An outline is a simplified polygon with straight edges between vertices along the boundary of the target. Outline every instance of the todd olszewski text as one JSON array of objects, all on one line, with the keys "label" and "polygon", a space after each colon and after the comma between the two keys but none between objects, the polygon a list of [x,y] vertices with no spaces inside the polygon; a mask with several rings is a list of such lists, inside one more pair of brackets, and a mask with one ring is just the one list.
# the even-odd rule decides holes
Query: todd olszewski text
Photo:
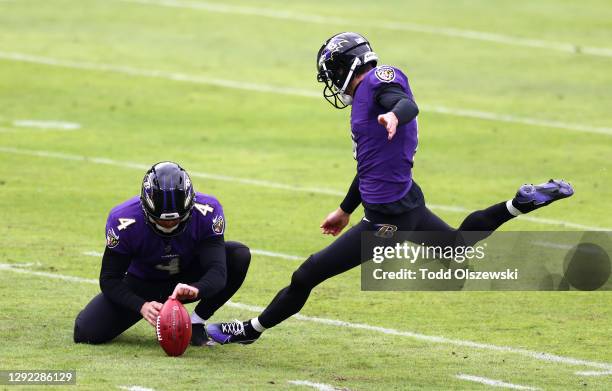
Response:
[{"label": "todd olszewski text", "polygon": [[383,236],[379,231],[361,233],[361,289],[365,291],[575,291],[612,291],[612,232],[588,231],[564,231],[560,232],[534,231],[453,231],[449,232],[407,231],[393,231],[391,235],[386,232]]},{"label": "todd olszewski text", "polygon": [[[390,246],[376,246],[372,248],[372,260],[376,265],[388,261],[408,262],[411,267],[418,261],[442,260],[460,265],[467,261],[475,260],[483,262],[485,255],[486,243],[478,246],[428,246],[423,243],[419,245],[413,245],[407,242],[403,242]],[[425,268],[402,268],[391,271],[380,268],[373,269],[372,276],[375,280],[420,280],[424,281],[439,280],[518,280],[518,268],[495,271],[475,271],[464,267],[431,269]]]},{"label": "todd olszewski text", "polygon": [[401,269],[397,271],[384,271],[381,269],[374,269],[373,274],[373,278],[377,280],[450,280],[456,279],[459,280],[518,280],[518,268],[513,269],[507,269],[503,271],[474,271],[466,269],[440,269],[436,271],[421,268],[417,270]]}]

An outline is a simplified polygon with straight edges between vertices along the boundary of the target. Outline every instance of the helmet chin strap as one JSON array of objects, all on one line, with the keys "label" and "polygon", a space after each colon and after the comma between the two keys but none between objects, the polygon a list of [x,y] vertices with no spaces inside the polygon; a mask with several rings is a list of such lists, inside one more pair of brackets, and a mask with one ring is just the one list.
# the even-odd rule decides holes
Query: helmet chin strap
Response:
[{"label": "helmet chin strap", "polygon": [[154,222],[155,227],[160,231],[166,233],[171,233],[175,231],[178,228],[179,224],[175,225],[174,227],[168,228],[163,227],[158,224]]},{"label": "helmet chin strap", "polygon": [[148,217],[149,221],[155,225],[156,229],[164,233],[171,233],[175,231],[180,225],[180,223],[186,220],[189,215],[187,215],[181,219],[179,223],[172,227],[168,228],[166,228],[158,224],[156,220],[149,216]]},{"label": "helmet chin strap", "polygon": [[347,94],[341,93],[339,93],[338,96],[339,100],[345,105],[347,106],[352,105],[353,99],[353,97]]},{"label": "helmet chin strap", "polygon": [[338,97],[344,105],[348,106],[352,104],[353,98],[351,95],[345,93],[351,80],[355,70],[361,63],[360,58],[355,58],[352,64],[348,74],[342,87],[338,92]]},{"label": "helmet chin strap", "polygon": [[[355,58],[352,63],[346,78],[341,88],[339,90],[328,78],[327,80],[323,95],[331,104],[337,108],[342,109],[347,107],[352,104],[353,97],[345,93],[345,92],[349,85],[356,68],[363,63],[361,61],[359,58]],[[326,65],[324,61],[320,61],[323,71],[327,71]],[[337,102],[338,100],[345,106],[339,106]],[[326,94],[326,90],[330,90],[330,95]],[[334,101],[329,100],[333,97]]]}]

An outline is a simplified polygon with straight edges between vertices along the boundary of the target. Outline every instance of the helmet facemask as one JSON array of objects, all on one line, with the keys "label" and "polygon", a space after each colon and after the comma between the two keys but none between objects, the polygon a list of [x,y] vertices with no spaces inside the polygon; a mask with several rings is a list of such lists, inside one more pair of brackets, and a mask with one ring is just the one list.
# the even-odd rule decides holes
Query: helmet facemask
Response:
[{"label": "helmet facemask", "polygon": [[319,50],[317,57],[317,80],[325,84],[323,91],[324,98],[333,106],[339,109],[343,109],[352,104],[352,96],[346,93],[347,90],[355,76],[363,65],[374,62],[374,66],[378,59],[365,38],[355,33],[342,33],[334,36],[324,43]]},{"label": "helmet facemask", "polygon": [[342,69],[340,69],[335,73],[339,73],[339,77],[335,81],[332,77],[332,72],[326,68],[325,61],[322,61],[320,67],[320,71],[317,78],[319,82],[326,83],[323,91],[323,95],[326,100],[335,107],[342,110],[352,104],[352,96],[345,93],[353,77],[355,70],[361,63],[360,58],[355,58],[350,67],[348,74],[342,80]]}]

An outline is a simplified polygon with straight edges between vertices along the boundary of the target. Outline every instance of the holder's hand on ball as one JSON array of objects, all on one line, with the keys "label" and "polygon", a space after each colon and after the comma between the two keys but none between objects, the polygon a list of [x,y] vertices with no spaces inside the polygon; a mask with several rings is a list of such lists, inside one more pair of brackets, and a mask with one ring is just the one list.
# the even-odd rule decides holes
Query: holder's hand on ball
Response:
[{"label": "holder's hand on ball", "polygon": [[163,305],[160,303],[155,301],[145,302],[141,308],[140,312],[144,319],[148,322],[154,327],[156,326],[156,323],[159,312],[162,308]]},{"label": "holder's hand on ball", "polygon": [[180,283],[176,285],[176,286],[170,298],[181,300],[193,300],[197,298],[199,292],[198,288],[186,284]]}]

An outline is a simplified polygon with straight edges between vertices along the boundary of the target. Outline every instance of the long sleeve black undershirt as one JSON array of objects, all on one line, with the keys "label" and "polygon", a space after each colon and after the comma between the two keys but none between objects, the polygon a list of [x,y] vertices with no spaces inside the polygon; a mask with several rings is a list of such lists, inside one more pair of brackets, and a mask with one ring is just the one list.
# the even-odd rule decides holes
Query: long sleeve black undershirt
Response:
[{"label": "long sleeve black undershirt", "polygon": [[[386,110],[393,112],[398,119],[398,126],[408,123],[415,119],[419,112],[417,105],[403,89],[399,84],[391,83],[380,87],[375,94],[375,101]],[[350,186],[346,195],[340,206],[343,211],[350,214],[358,207],[361,202],[361,195],[359,189],[359,179],[357,174]]]},{"label": "long sleeve black undershirt", "polygon": [[399,122],[398,125],[403,125],[410,122],[415,119],[419,112],[419,110],[416,104],[402,88],[399,84],[391,83],[383,86],[378,89],[375,94],[375,101],[386,110],[393,112],[397,117]]},{"label": "long sleeve black undershirt", "polygon": [[[114,251],[107,247],[103,255],[100,276],[100,287],[104,295],[113,302],[139,313],[146,300],[137,295],[132,291],[124,280],[125,275],[131,262],[131,257]],[[222,235],[202,241],[198,247],[199,260],[201,268],[205,273],[197,282],[189,284],[199,289],[198,299],[211,297],[224,288],[227,280],[225,243]]]},{"label": "long sleeve black undershirt", "polygon": [[227,269],[225,243],[223,235],[219,235],[204,241],[200,244],[198,250],[200,265],[204,272],[202,276],[196,283],[189,284],[199,289],[198,299],[204,299],[212,297],[225,287],[227,280]]},{"label": "long sleeve black undershirt", "polygon": [[346,213],[350,214],[358,207],[361,202],[361,195],[359,189],[359,179],[357,174],[355,176],[345,197],[341,204],[340,203],[340,208]]},{"label": "long sleeve black undershirt", "polygon": [[134,311],[139,313],[146,300],[133,293],[124,280],[125,274],[131,262],[131,256],[118,253],[106,247],[102,259],[102,264],[100,274],[99,282],[102,293],[110,300],[115,303],[121,305]]}]

